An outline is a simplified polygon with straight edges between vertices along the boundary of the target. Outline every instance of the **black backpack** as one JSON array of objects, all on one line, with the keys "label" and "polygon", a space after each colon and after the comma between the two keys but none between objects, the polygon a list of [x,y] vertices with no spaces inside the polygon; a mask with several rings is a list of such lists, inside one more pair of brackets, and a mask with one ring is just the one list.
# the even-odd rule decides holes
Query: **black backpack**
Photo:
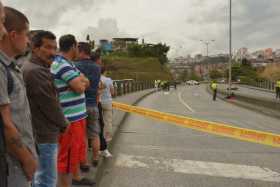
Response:
[{"label": "black backpack", "polygon": [[[4,133],[4,125],[1,114],[0,115],[0,187],[7,187],[8,168],[8,166],[6,158],[6,147]],[[7,88],[9,96],[12,93],[13,89],[14,81],[8,66],[0,60],[0,64],[5,67],[7,74]]]}]

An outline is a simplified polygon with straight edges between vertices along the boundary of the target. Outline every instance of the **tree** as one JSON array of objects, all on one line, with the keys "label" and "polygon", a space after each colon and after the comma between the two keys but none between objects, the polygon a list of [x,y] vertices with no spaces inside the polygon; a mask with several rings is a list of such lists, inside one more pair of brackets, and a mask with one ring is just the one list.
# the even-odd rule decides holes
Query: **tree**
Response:
[{"label": "tree", "polygon": [[180,73],[179,80],[184,81],[184,82],[188,80],[190,76],[188,70],[184,70],[181,74]]},{"label": "tree", "polygon": [[218,79],[223,77],[223,73],[219,72],[221,71],[216,70],[212,70],[211,72],[210,70],[210,78],[213,79]]},{"label": "tree", "polygon": [[196,75],[194,71],[193,70],[190,76],[189,75],[189,80],[193,80],[200,81],[203,79],[197,75]]},{"label": "tree", "polygon": [[170,47],[165,44],[159,43],[154,45],[148,44],[144,44],[140,45],[136,44],[132,44],[128,46],[128,55],[134,57],[157,57],[162,65],[168,62],[167,54],[170,49]]},{"label": "tree", "polygon": [[243,61],[241,62],[242,66],[251,66],[251,63],[245,58],[241,60]]},{"label": "tree", "polygon": [[[255,68],[252,67],[250,63],[244,63],[242,64],[234,64],[232,67],[232,80],[236,81],[236,80],[240,79],[242,83],[242,80],[246,81],[244,83],[252,82],[257,80],[258,78],[257,72]],[[228,68],[225,73],[227,78],[229,76],[228,72]]]}]

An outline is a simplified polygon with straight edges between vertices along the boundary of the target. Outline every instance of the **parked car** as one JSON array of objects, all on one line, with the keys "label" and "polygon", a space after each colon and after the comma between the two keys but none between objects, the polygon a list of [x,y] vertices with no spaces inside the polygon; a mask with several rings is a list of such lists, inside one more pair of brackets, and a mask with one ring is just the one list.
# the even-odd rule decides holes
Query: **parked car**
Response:
[{"label": "parked car", "polygon": [[220,79],[218,82],[222,84],[226,83],[225,79]]},{"label": "parked car", "polygon": [[186,82],[186,85],[199,85],[200,83],[198,81],[192,80],[190,80]]}]

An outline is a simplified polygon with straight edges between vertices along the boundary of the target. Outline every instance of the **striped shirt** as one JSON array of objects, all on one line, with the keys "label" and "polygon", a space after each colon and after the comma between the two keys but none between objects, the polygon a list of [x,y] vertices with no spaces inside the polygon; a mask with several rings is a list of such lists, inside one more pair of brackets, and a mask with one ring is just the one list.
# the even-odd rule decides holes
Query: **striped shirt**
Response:
[{"label": "striped shirt", "polygon": [[53,74],[54,78],[55,85],[57,89],[58,90],[60,103],[62,107],[64,115],[70,122],[74,122],[83,119],[87,117],[86,111],[85,98],[85,94],[75,93],[77,92],[72,91],[69,86],[69,82],[77,77],[79,77],[80,73],[80,72],[71,61],[68,60],[61,56],[57,56],[51,66],[51,73]]}]

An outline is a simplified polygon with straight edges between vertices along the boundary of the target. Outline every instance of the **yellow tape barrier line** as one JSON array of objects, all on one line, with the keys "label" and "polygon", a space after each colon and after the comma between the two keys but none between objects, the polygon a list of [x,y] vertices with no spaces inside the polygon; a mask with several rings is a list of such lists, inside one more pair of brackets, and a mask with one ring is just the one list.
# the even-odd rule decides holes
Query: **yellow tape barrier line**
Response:
[{"label": "yellow tape barrier line", "polygon": [[140,114],[140,115],[167,122],[175,123],[176,125],[201,131],[213,134],[219,135],[236,139],[261,144],[267,145],[275,147],[280,147],[280,135],[271,133],[254,130],[236,127],[220,123],[205,121],[177,115],[165,113],[154,110],[148,109],[141,107],[128,105],[123,103],[113,102],[113,108],[123,111],[131,113]]}]

